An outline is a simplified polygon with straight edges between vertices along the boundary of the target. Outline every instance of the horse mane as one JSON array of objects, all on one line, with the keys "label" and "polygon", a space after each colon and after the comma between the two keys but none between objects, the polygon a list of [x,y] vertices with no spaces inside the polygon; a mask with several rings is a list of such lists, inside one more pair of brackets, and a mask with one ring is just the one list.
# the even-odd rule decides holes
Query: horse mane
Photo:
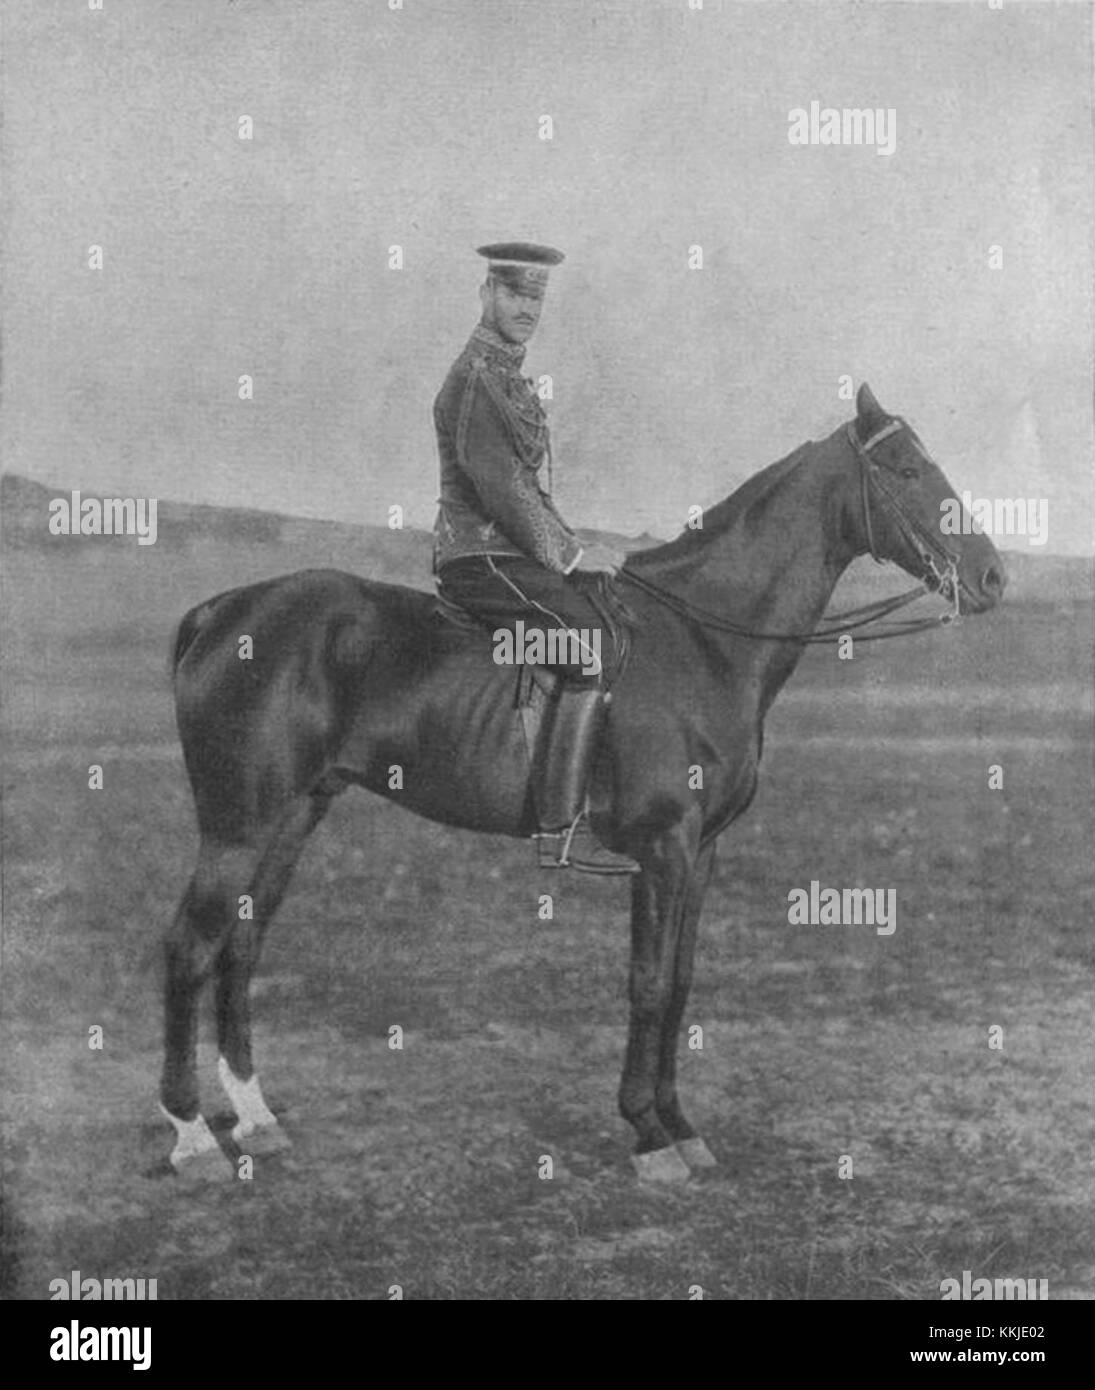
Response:
[{"label": "horse mane", "polygon": [[814,441],[806,441],[785,457],[767,466],[749,478],[729,496],[703,512],[702,527],[686,527],[671,541],[633,553],[628,557],[624,569],[633,569],[652,579],[666,575],[699,558],[709,544],[735,529],[753,533],[760,514],[774,493],[806,462],[806,455],[816,447]]}]

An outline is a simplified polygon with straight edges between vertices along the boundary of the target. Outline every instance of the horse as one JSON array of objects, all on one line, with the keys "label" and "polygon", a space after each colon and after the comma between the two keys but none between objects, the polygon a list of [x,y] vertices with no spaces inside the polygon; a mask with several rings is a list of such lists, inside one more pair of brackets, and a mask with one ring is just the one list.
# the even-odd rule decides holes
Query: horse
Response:
[{"label": "horse", "polygon": [[[591,773],[590,814],[597,837],[641,866],[631,882],[629,1025],[618,1103],[636,1138],[632,1161],[642,1181],[674,1183],[718,1161],[682,1110],[676,1076],[678,1035],[691,983],[698,924],[720,834],[748,809],[756,791],[765,716],[811,640],[837,634],[841,624],[818,627],[842,571],[860,554],[895,563],[960,614],[983,614],[1000,600],[1006,581],[1001,559],[985,534],[944,535],[941,520],[956,494],[907,421],[884,411],[864,383],[853,420],[760,471],[673,541],[630,555],[615,580],[633,620],[630,659],[612,689],[608,723]],[[304,844],[339,793],[355,784],[445,825],[521,838],[533,833],[529,755],[514,707],[514,670],[494,664],[489,630],[446,622],[432,594],[318,568],[224,592],[185,614],[175,638],[174,675],[177,723],[201,832],[197,863],[165,939],[165,1047],[160,1109],[176,1130],[171,1167],[205,1179],[235,1171],[200,1112],[196,1057],[198,1003],[205,982],[214,975],[220,1077],[238,1119],[231,1138],[247,1154],[274,1152],[290,1142],[265,1102],[253,1064],[249,989],[263,940]],[[907,595],[864,607],[850,631],[910,600]]]}]

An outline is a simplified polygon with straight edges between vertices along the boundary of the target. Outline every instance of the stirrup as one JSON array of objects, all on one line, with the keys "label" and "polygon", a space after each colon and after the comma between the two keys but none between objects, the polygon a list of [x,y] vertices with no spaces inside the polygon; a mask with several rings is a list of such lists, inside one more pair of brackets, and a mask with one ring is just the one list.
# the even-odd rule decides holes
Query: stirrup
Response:
[{"label": "stirrup", "polygon": [[570,867],[569,850],[578,824],[585,812],[581,811],[567,829],[555,832],[538,831],[531,836],[537,847],[538,867],[545,869],[558,869]]},{"label": "stirrup", "polygon": [[[583,808],[566,830],[558,832],[539,832],[532,837],[537,842],[539,867],[546,869],[572,868],[582,872],[600,875],[628,875],[641,872],[641,866],[629,857],[612,852],[596,840],[589,825],[587,813]],[[552,848],[544,842],[557,842],[557,853],[553,854]],[[572,847],[578,852],[572,856]]]}]

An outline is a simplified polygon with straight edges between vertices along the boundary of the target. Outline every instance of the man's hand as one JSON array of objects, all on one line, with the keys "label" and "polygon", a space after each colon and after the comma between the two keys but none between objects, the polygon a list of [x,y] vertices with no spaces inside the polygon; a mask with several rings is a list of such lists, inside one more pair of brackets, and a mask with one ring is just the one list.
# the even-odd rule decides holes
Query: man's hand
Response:
[{"label": "man's hand", "polygon": [[615,574],[627,559],[627,552],[605,543],[597,542],[584,547],[579,566],[580,570],[600,570]]}]

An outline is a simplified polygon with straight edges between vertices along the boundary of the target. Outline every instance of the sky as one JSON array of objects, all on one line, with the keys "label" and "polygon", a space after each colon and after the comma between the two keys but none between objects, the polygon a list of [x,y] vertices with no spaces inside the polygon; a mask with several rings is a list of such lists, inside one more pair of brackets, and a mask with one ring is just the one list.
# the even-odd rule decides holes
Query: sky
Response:
[{"label": "sky", "polygon": [[[673,536],[692,507],[720,500],[755,471],[852,416],[840,380],[868,381],[884,407],[909,418],[956,488],[978,497],[1045,498],[1050,552],[1091,554],[1093,532],[1092,327],[1093,311],[1092,6],[1082,3],[822,3],[661,0],[402,0],[125,0],[11,0],[5,18],[3,468],[64,489],[254,507],[377,525],[399,504],[409,525],[432,525],[438,485],[431,402],[478,317],[479,243],[522,238],[563,249],[525,371],[550,377],[555,500],[572,525]],[[790,112],[821,106],[894,111],[896,148],[789,143]],[[239,400],[240,376],[253,377],[253,400]],[[102,269],[88,268],[90,246],[102,246]]]}]

